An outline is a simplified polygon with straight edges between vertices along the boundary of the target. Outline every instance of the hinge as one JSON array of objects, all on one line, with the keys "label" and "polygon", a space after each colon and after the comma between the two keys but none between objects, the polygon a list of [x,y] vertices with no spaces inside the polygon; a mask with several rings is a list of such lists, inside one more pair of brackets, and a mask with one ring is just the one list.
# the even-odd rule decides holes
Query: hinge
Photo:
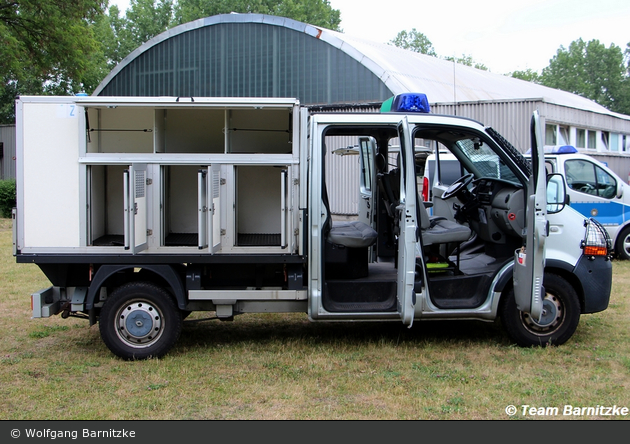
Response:
[{"label": "hinge", "polygon": [[151,178],[147,178],[146,181],[146,185],[152,185],[152,180]]},{"label": "hinge", "polygon": [[299,179],[294,179],[293,183],[295,186],[299,185]]},{"label": "hinge", "polygon": [[222,236],[226,235],[226,231],[225,229],[221,229],[220,232],[220,233]]},{"label": "hinge", "polygon": [[151,236],[153,233],[152,229],[147,229],[146,232],[147,236]]},{"label": "hinge", "polygon": [[220,183],[221,185],[225,185],[227,183],[226,179],[222,178],[220,181]]}]

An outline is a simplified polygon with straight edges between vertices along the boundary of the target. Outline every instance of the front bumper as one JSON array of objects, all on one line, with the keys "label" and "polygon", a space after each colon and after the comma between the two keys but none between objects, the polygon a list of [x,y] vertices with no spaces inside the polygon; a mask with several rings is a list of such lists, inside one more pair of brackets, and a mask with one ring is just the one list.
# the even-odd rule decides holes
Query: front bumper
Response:
[{"label": "front bumper", "polygon": [[603,311],[608,307],[609,303],[612,286],[612,263],[609,257],[603,256],[592,257],[590,256],[582,256],[575,267],[574,272],[581,284],[584,296],[584,304],[582,313],[594,313]]}]

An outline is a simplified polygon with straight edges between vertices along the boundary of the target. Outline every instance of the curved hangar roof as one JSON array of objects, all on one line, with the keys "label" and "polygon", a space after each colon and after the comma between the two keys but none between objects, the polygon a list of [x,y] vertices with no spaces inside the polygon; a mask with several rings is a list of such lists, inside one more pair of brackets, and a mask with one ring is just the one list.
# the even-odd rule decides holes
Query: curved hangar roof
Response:
[{"label": "curved hangar roof", "polygon": [[492,73],[387,45],[360,39],[285,18],[259,14],[224,14],[201,19],[175,27],[153,38],[138,48],[117,65],[95,90],[94,95],[111,96],[248,97],[298,97],[303,104],[314,105],[381,102],[395,94],[414,91],[427,93],[431,103],[441,103],[520,100],[541,100],[548,103],[624,118],[629,117],[614,113],[592,101],[577,95],[506,76]]}]

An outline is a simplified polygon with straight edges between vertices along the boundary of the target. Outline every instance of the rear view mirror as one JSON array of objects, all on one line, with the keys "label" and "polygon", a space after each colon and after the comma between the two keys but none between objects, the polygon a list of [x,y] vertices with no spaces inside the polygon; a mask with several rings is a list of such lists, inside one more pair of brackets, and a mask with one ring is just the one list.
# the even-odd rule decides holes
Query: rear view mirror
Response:
[{"label": "rear view mirror", "polygon": [[547,176],[547,214],[553,214],[561,212],[567,204],[567,196],[564,178],[561,174],[556,173]]},{"label": "rear view mirror", "polygon": [[623,197],[624,188],[624,184],[622,182],[618,182],[617,185],[617,190],[616,197],[620,199],[621,198]]}]

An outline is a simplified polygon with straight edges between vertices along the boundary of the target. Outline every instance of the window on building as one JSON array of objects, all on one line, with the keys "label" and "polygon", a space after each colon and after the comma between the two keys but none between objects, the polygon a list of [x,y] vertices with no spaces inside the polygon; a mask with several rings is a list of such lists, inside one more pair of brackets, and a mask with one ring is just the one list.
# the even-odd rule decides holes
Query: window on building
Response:
[{"label": "window on building", "polygon": [[548,145],[557,145],[557,138],[556,131],[557,125],[548,124],[546,125],[545,144]]},{"label": "window on building", "polygon": [[560,145],[569,145],[570,143],[569,127],[561,126],[559,126],[558,129],[559,140],[558,143]]},{"label": "window on building", "polygon": [[614,133],[610,133],[610,137],[609,144],[610,142],[609,149],[612,151],[619,151],[619,146],[621,138],[619,134]]},{"label": "window on building", "polygon": [[601,136],[602,143],[605,149],[608,150],[610,149],[610,134],[611,133],[602,131]]},{"label": "window on building", "polygon": [[582,129],[577,129],[576,138],[576,147],[581,148],[586,148],[586,130]]},{"label": "window on building", "polygon": [[567,184],[570,188],[579,192],[610,199],[616,195],[617,183],[614,177],[597,165],[591,162],[584,160],[568,160],[565,164],[565,171]]},{"label": "window on building", "polygon": [[591,130],[587,131],[587,133],[588,138],[587,139],[587,148],[591,149],[595,149],[597,148],[597,144],[596,131],[590,131]]}]

